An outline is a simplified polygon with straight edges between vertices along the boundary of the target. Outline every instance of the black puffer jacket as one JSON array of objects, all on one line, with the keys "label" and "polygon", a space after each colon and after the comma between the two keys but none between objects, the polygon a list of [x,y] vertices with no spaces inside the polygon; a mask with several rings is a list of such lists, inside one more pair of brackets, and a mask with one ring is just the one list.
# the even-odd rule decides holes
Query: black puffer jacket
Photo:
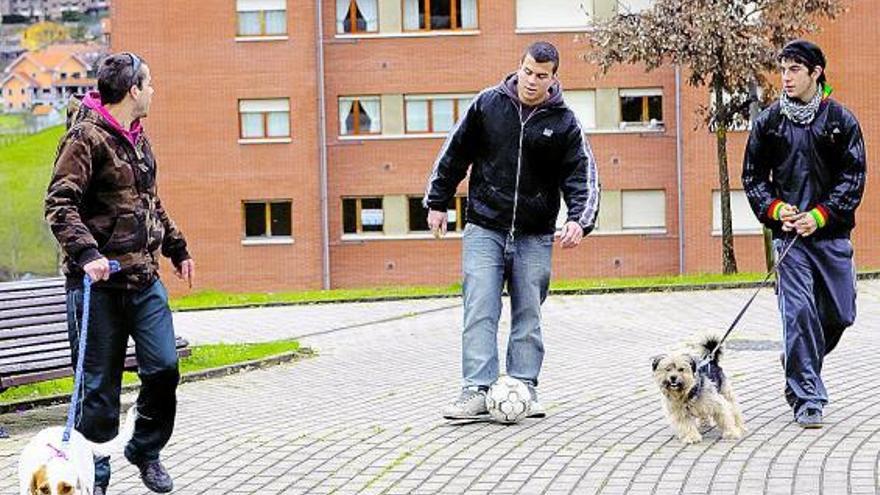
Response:
[{"label": "black puffer jacket", "polygon": [[587,234],[594,228],[599,206],[599,184],[595,160],[574,113],[565,105],[559,83],[554,84],[546,101],[535,109],[522,106],[516,95],[516,74],[511,74],[500,85],[481,91],[451,132],[439,154],[429,181],[424,202],[431,210],[446,211],[447,205],[472,164],[469,182],[467,221],[489,229],[529,234],[546,234],[554,232],[560,205],[560,191],[568,208],[568,220],[577,222]]},{"label": "black puffer jacket", "polygon": [[808,211],[818,206],[829,213],[827,223],[812,236],[818,238],[835,238],[848,237],[855,224],[855,211],[861,201],[866,182],[866,161],[865,146],[859,123],[850,111],[834,100],[826,99],[821,104],[813,121],[807,125],[796,124],[781,114],[779,102],[774,103],[755,118],[749,139],[743,166],[742,181],[751,206],[760,221],[772,229],[777,236],[781,235],[781,223],[769,217],[769,208],[776,199],[798,207],[800,211]]}]

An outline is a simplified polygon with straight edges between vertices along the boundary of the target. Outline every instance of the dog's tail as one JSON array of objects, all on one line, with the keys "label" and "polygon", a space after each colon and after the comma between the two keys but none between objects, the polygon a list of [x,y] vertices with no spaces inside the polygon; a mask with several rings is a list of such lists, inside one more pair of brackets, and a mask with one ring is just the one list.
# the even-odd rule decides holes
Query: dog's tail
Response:
[{"label": "dog's tail", "polygon": [[716,335],[711,335],[704,337],[700,343],[700,347],[702,348],[702,357],[704,358],[714,351],[714,353],[710,362],[713,364],[718,365],[719,362],[722,355],[721,339]]},{"label": "dog's tail", "polygon": [[124,449],[125,445],[130,441],[134,433],[135,423],[138,416],[137,408],[134,404],[128,411],[116,437],[104,443],[93,443],[92,448],[96,457],[107,457],[120,452]]}]

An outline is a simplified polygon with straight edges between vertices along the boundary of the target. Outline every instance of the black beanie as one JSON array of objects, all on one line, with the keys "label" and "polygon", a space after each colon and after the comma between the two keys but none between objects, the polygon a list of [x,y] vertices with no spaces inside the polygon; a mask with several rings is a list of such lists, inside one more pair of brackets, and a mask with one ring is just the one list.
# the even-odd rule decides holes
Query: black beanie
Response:
[{"label": "black beanie", "polygon": [[812,72],[815,66],[820,66],[823,70],[818,80],[819,83],[825,83],[826,79],[825,75],[826,61],[825,57],[821,49],[815,43],[800,39],[787,43],[778,56],[778,60],[788,59],[799,63],[803,63]]}]

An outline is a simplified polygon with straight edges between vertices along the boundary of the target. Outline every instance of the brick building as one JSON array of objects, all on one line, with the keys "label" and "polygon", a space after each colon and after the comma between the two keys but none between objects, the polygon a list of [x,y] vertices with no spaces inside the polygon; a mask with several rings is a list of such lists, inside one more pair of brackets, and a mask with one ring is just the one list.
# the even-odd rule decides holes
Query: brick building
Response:
[{"label": "brick building", "polygon": [[[679,86],[672,66],[646,74],[640,67],[623,67],[604,77],[581,58],[587,47],[576,36],[588,26],[587,15],[607,16],[622,8],[638,11],[651,0],[349,0],[302,2],[283,0],[204,1],[194,23],[192,7],[167,0],[130,0],[112,4],[113,49],[142,53],[153,71],[156,95],[148,126],[160,164],[160,185],[166,206],[188,235],[200,269],[200,286],[231,290],[445,284],[459,280],[460,240],[467,189],[464,183],[450,206],[450,236],[440,242],[430,238],[419,201],[436,154],[454,121],[473,96],[517,67],[522,50],[531,42],[545,38],[558,46],[562,55],[560,74],[566,100],[585,124],[598,162],[603,191],[598,228],[578,249],[555,252],[554,271],[556,279],[717,271],[721,268],[714,136],[697,124],[696,108],[708,100],[708,91]],[[817,38],[830,56],[829,77],[840,99],[859,115],[870,147],[877,134],[877,98],[871,90],[872,49],[877,43],[876,12],[861,2]],[[740,191],[733,194],[736,247],[741,270],[763,270],[761,235]],[[878,265],[880,249],[869,244],[880,206],[868,193],[856,239],[860,267]],[[729,154],[734,189],[741,189],[738,178],[746,132],[731,134]]]}]

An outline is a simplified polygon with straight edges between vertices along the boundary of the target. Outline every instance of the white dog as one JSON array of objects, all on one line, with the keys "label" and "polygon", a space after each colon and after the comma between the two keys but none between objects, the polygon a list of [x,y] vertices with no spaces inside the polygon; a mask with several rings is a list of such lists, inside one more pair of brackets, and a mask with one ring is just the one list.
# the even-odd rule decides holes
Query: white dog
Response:
[{"label": "white dog", "polygon": [[101,444],[92,443],[75,430],[71,431],[70,441],[66,448],[62,447],[63,427],[51,427],[41,430],[24,448],[19,459],[20,495],[92,495],[94,491],[94,457],[108,456],[122,448],[132,438],[137,411],[134,406],[127,413],[125,421],[116,438]]}]

